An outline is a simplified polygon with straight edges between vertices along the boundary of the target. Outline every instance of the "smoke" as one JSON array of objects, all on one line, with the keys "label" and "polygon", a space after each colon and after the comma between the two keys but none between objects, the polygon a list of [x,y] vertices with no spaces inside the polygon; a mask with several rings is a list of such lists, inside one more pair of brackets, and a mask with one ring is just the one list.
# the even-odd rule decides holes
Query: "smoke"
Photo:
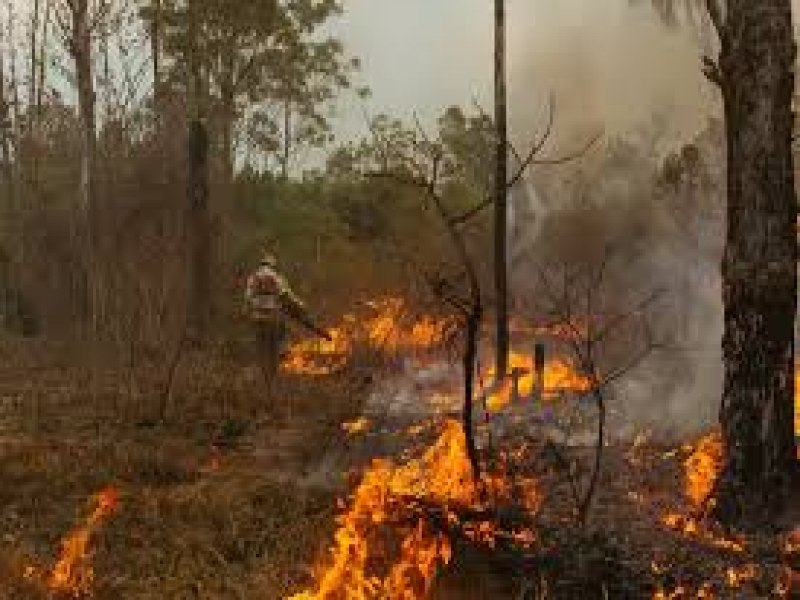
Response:
[{"label": "smoke", "polygon": [[662,142],[672,143],[686,139],[700,130],[711,116],[719,114],[718,92],[703,76],[700,70],[704,27],[666,28],[647,2],[633,4],[628,0],[562,0],[557,3],[536,3],[538,8],[527,14],[511,2],[511,17],[517,12],[530,22],[512,20],[510,86],[513,128],[521,139],[541,126],[543,105],[550,92],[554,95],[557,107],[557,122],[552,150],[556,151],[593,131],[601,130],[612,136],[631,136],[651,126],[654,114],[664,117]]},{"label": "smoke", "polygon": [[[720,123],[708,123],[702,134],[687,138],[680,150],[665,157],[653,151],[654,142],[660,142],[661,127],[656,119],[649,133],[607,140],[593,154],[566,169],[540,173],[533,179],[547,201],[530,202],[536,195],[529,183],[527,193],[512,193],[511,202],[536,207],[524,222],[515,219],[511,235],[512,279],[516,307],[534,318],[547,319],[549,290],[543,288],[540,272],[573,273],[572,295],[582,298],[584,282],[604,268],[604,284],[595,290],[592,311],[599,319],[626,313],[642,299],[656,293],[658,298],[642,315],[653,338],[645,340],[635,320],[599,345],[598,364],[604,372],[612,372],[652,341],[658,345],[642,364],[622,378],[613,388],[613,414],[617,415],[615,433],[649,427],[666,436],[683,436],[708,426],[715,417],[721,393],[721,355],[722,311],[719,269],[723,237],[723,148]],[[576,304],[579,313],[589,311],[585,305]]]}]

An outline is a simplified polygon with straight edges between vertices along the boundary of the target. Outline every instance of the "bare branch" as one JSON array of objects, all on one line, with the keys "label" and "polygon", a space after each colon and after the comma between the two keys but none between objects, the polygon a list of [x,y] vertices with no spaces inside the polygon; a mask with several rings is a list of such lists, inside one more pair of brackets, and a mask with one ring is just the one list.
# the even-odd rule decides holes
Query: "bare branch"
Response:
[{"label": "bare branch", "polygon": [[450,223],[455,226],[461,225],[474,217],[493,204],[494,200],[492,197],[486,199],[474,207],[462,214],[451,218]]},{"label": "bare branch", "polygon": [[551,93],[549,97],[548,121],[544,132],[538,141],[533,144],[528,154],[524,160],[519,160],[519,154],[514,149],[514,153],[520,163],[516,173],[507,184],[508,188],[512,188],[523,176],[525,172],[531,164],[534,159],[551,137],[555,116],[555,102],[554,95]]},{"label": "bare branch", "polygon": [[589,151],[603,136],[603,132],[598,132],[581,148],[575,152],[557,158],[539,159],[535,159],[531,161],[530,165],[561,165],[579,159],[586,155]]}]

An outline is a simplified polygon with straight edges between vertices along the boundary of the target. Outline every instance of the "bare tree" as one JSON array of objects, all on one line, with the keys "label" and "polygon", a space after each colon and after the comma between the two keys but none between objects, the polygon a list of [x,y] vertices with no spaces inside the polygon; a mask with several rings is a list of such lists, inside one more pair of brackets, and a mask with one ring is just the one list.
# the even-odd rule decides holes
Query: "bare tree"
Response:
[{"label": "bare tree", "polygon": [[[607,247],[598,263],[556,266],[543,266],[539,268],[539,285],[536,292],[538,309],[546,318],[547,326],[560,331],[580,373],[588,379],[588,392],[598,412],[594,457],[587,485],[578,499],[577,518],[582,527],[587,524],[600,476],[606,437],[609,392],[613,385],[637,367],[662,345],[655,340],[648,318],[648,310],[661,294],[655,291],[647,292],[626,307],[609,312],[604,301],[608,291],[609,266],[618,258],[612,248]],[[614,342],[625,347],[622,353],[609,351]]]}]

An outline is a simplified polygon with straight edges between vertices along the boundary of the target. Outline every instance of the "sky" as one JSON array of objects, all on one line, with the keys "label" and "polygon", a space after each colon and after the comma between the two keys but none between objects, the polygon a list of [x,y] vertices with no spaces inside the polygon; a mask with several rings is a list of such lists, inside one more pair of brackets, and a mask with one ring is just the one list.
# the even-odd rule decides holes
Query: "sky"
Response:
[{"label": "sky", "polygon": [[[521,144],[535,135],[545,119],[547,98],[553,92],[558,108],[554,144],[603,130],[608,135],[632,133],[648,126],[658,114],[674,140],[681,141],[703,127],[709,116],[720,113],[716,90],[701,76],[699,38],[696,32],[666,30],[654,17],[648,0],[507,0],[509,39],[509,77],[511,137]],[[331,24],[331,30],[343,40],[349,53],[361,59],[363,66],[359,83],[369,85],[374,96],[365,104],[348,92],[335,105],[335,128],[340,140],[366,134],[364,114],[385,112],[410,120],[416,112],[430,128],[446,106],[454,104],[470,107],[476,98],[489,110],[492,96],[492,44],[493,0],[343,0],[344,14]],[[11,0],[22,11],[32,0]]]},{"label": "sky", "polygon": [[[695,32],[668,31],[654,19],[648,7],[632,8],[627,0],[508,0],[509,42],[509,77],[512,131],[520,138],[531,136],[542,123],[548,94],[555,93],[558,110],[558,131],[561,138],[574,137],[599,128],[614,135],[636,131],[651,122],[654,113],[662,116],[676,139],[696,132],[719,109],[715,91],[699,72],[700,36]],[[349,51],[363,61],[362,82],[370,86],[374,96],[367,104],[368,113],[388,112],[408,119],[417,111],[429,125],[447,104],[471,105],[475,97],[486,107],[491,107],[493,0],[345,0],[345,13],[334,26]],[[364,131],[364,111],[360,102],[349,96],[338,105],[340,133],[346,137]]]}]

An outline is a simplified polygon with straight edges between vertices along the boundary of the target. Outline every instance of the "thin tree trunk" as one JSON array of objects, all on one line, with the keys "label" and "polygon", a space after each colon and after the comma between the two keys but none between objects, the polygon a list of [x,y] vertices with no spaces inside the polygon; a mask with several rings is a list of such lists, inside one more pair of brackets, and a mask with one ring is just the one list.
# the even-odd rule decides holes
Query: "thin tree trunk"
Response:
[{"label": "thin tree trunk", "polygon": [[208,205],[209,190],[208,185],[208,137],[206,129],[202,121],[198,119],[190,123],[188,152],[189,156],[188,190],[190,237],[190,265],[189,332],[193,342],[198,343],[206,338],[210,315],[210,227]]},{"label": "thin tree trunk", "polygon": [[223,188],[226,195],[230,195],[234,178],[235,164],[233,133],[236,118],[235,111],[235,98],[232,82],[227,82],[221,88],[223,119],[222,127],[223,165]]},{"label": "thin tree trunk", "polygon": [[45,0],[45,9],[39,55],[39,80],[37,88],[36,113],[37,123],[41,120],[45,87],[46,85],[46,71],[47,69],[49,33],[52,4],[52,0]]},{"label": "thin tree trunk", "polygon": [[36,103],[37,93],[38,67],[37,68],[38,50],[37,41],[39,25],[40,9],[40,0],[33,0],[31,19],[30,44],[30,58],[31,62],[30,67],[29,102],[29,130],[32,131],[32,110]]},{"label": "thin tree trunk", "polygon": [[81,187],[81,208],[86,246],[85,253],[85,263],[88,306],[84,307],[86,316],[92,323],[93,328],[99,325],[95,322],[99,291],[97,287],[98,214],[95,200],[96,106],[91,51],[91,34],[89,30],[88,11],[84,12],[75,22],[74,54],[78,87],[78,99],[81,124]]},{"label": "thin tree trunk", "polygon": [[496,372],[499,380],[503,380],[507,373],[509,348],[508,297],[507,230],[507,204],[508,152],[506,70],[506,33],[505,0],[495,0],[495,43],[494,54],[496,150],[496,170],[494,180],[494,261],[496,320]]},{"label": "thin tree trunk", "polygon": [[203,117],[204,113],[204,91],[203,71],[196,43],[199,33],[196,1],[189,3],[189,78],[190,100],[189,105],[190,115],[188,149],[188,183],[187,188],[189,236],[190,247],[189,251],[190,275],[188,304],[187,308],[188,334],[192,342],[201,343],[207,336],[210,317],[210,271],[211,249],[209,207],[208,136]]},{"label": "thin tree trunk", "polygon": [[80,310],[83,324],[88,325],[95,334],[99,326],[98,302],[99,298],[98,265],[99,227],[96,200],[95,160],[96,148],[96,102],[92,61],[92,53],[91,18],[88,0],[69,0],[67,4],[70,10],[71,26],[68,48],[74,62],[78,95],[78,111],[81,125],[80,152],[80,224],[77,236],[82,245],[83,271],[80,284],[81,290]]},{"label": "thin tree trunk", "polygon": [[0,28],[0,122],[3,126],[0,130],[0,149],[2,156],[3,173],[8,197],[8,202],[5,213],[6,219],[13,216],[12,212],[14,192],[13,170],[12,165],[13,158],[11,150],[12,146],[12,118],[6,80],[5,31]]},{"label": "thin tree trunk", "polygon": [[727,458],[717,489],[717,515],[727,522],[740,525],[761,524],[777,514],[787,503],[796,466],[793,425],[794,377],[794,328],[797,288],[796,204],[791,142],[795,51],[790,0],[729,0],[722,35],[720,70],[727,130],[728,185],[727,232],[726,247],[722,267],[725,328],[722,344],[725,368],[724,387],[720,416]]},{"label": "thin tree trunk", "polygon": [[292,125],[291,120],[291,100],[287,97],[284,102],[284,126],[283,139],[282,172],[282,180],[288,180],[289,174],[289,165],[291,154],[292,136],[291,129]]},{"label": "thin tree trunk", "polygon": [[161,63],[161,21],[162,11],[161,0],[153,0],[152,7],[153,12],[150,33],[151,56],[152,64],[153,90],[154,101],[157,114],[159,110],[161,94],[161,75],[160,71]]}]

